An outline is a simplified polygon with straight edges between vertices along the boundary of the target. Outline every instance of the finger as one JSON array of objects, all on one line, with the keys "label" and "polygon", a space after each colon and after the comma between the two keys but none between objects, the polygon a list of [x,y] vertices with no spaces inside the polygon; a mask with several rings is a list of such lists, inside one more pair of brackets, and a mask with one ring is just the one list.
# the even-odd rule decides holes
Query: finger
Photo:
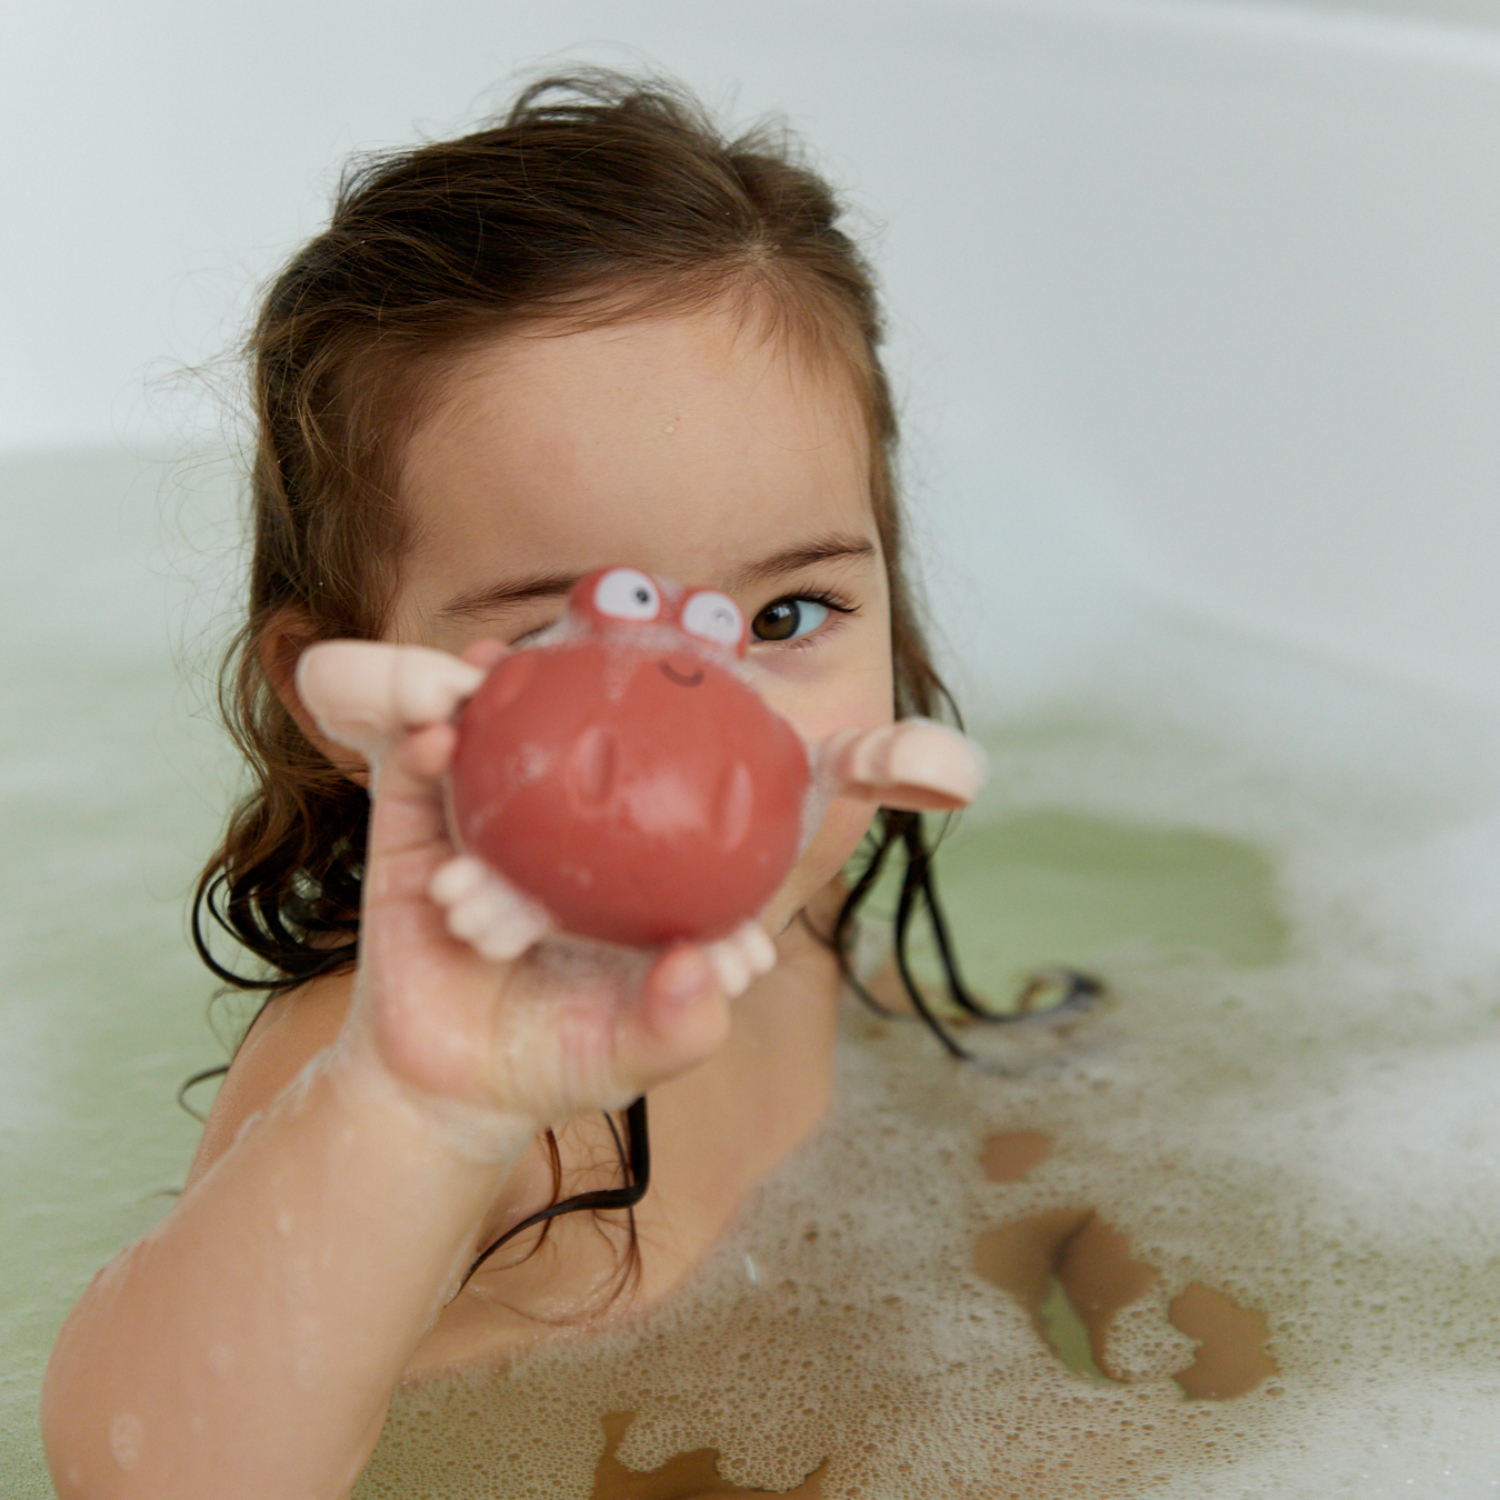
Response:
[{"label": "finger", "polygon": [[706,1058],[723,1044],[730,1030],[730,1007],[711,964],[699,947],[685,945],[669,949],[652,965],[636,1003],[621,1014],[616,1039],[616,1067],[617,1075],[643,1089]]},{"label": "finger", "polygon": [[379,862],[410,854],[431,852],[436,857],[447,858],[452,852],[447,826],[442,781],[451,764],[457,734],[450,724],[433,724],[404,736],[380,764],[375,772],[368,858],[373,869]]}]

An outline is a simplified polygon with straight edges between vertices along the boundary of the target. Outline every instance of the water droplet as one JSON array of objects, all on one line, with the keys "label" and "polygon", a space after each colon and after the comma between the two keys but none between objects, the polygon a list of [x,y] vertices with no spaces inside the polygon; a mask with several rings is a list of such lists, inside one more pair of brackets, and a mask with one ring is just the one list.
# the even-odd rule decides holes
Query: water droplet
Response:
[{"label": "water droplet", "polygon": [[134,1469],[138,1465],[144,1446],[144,1424],[141,1418],[133,1413],[121,1413],[112,1418],[110,1426],[110,1450],[120,1468],[127,1471]]}]

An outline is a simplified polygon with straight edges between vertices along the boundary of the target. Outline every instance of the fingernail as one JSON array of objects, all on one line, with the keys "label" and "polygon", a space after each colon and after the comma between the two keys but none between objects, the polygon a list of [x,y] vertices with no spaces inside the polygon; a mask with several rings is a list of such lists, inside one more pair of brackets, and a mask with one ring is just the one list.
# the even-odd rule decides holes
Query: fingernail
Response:
[{"label": "fingernail", "polygon": [[706,960],[699,954],[685,952],[672,961],[664,986],[666,996],[674,1002],[685,1003],[702,997],[712,985],[712,971]]}]

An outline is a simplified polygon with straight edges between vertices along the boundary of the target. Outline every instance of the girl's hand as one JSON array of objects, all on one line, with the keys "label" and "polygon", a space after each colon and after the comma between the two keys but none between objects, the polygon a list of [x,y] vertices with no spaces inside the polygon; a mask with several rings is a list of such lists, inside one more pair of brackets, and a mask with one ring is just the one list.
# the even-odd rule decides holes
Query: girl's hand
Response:
[{"label": "girl's hand", "polygon": [[637,964],[605,969],[544,945],[507,961],[486,957],[449,932],[443,911],[428,895],[435,874],[456,855],[448,834],[442,787],[457,742],[451,716],[504,648],[483,642],[458,659],[434,651],[364,642],[337,642],[309,648],[298,668],[298,693],[328,736],[357,750],[370,761],[372,805],[353,1008],[343,1038],[422,1104],[440,1113],[521,1118],[538,1131],[590,1110],[615,1109],[713,1052],[728,1034],[728,1004],[708,957],[698,947],[680,946]]}]

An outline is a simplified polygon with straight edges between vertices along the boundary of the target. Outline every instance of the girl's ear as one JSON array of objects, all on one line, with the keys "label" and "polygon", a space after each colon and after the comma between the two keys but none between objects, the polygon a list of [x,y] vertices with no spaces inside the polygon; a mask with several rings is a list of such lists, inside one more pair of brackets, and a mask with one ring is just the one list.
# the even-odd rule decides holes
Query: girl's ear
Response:
[{"label": "girl's ear", "polygon": [[272,617],[261,637],[257,650],[262,671],[277,697],[309,742],[349,779],[362,787],[368,788],[370,776],[368,763],[355,751],[331,739],[323,732],[297,692],[295,674],[301,653],[317,639],[310,617],[299,606],[288,606]]}]

